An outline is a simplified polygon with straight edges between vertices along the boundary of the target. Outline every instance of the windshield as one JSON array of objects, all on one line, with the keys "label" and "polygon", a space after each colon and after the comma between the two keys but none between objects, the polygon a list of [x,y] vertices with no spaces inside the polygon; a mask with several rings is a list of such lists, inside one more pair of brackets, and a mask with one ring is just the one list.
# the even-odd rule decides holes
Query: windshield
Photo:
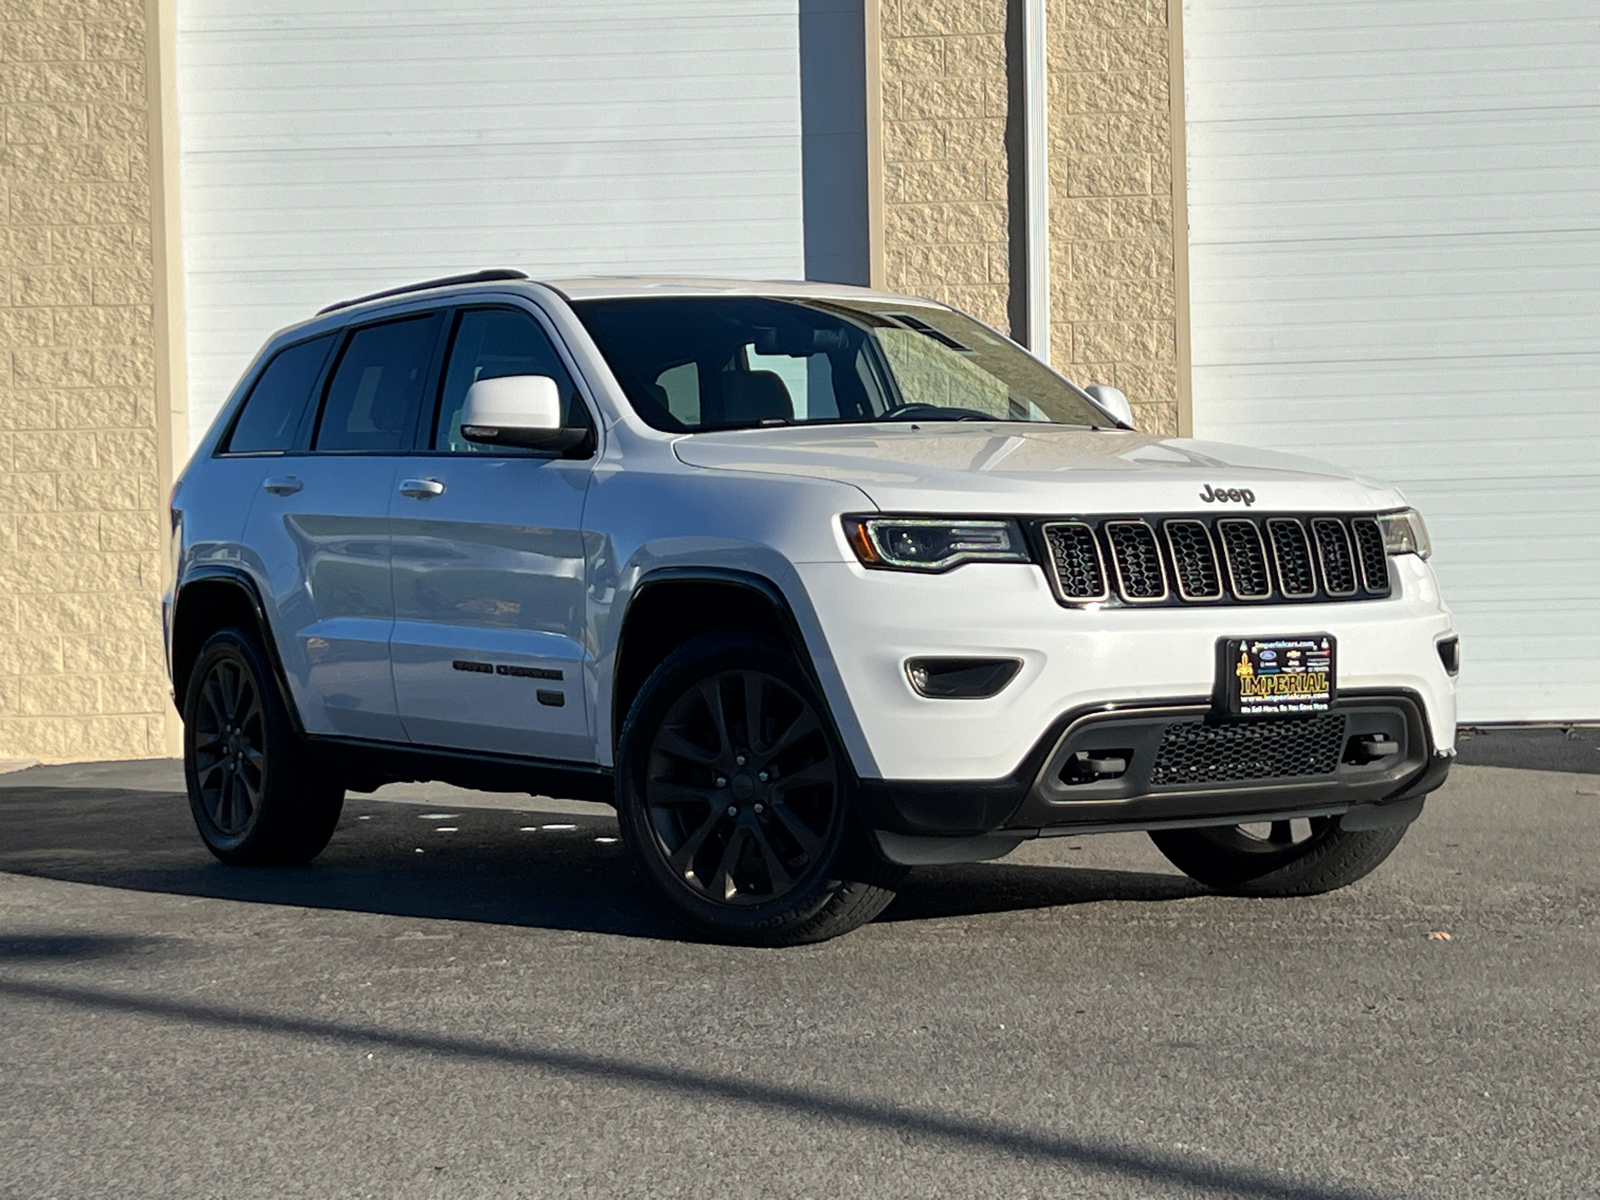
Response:
[{"label": "windshield", "polygon": [[685,432],[769,425],[915,420],[1020,421],[1107,427],[1112,422],[1069,384],[1017,346],[969,317],[940,307],[905,302],[748,297],[649,297],[575,302],[572,306],[595,340],[639,415],[657,430]]}]

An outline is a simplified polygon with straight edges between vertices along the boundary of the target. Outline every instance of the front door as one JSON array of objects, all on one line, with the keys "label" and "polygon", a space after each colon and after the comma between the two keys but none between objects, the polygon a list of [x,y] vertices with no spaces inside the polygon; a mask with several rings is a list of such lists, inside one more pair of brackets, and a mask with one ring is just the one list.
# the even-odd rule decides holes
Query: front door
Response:
[{"label": "front door", "polygon": [[585,686],[585,581],[581,521],[592,462],[466,442],[460,435],[460,412],[468,386],[479,379],[528,374],[554,377],[566,402],[568,423],[594,423],[550,337],[531,312],[516,307],[464,309],[457,318],[433,427],[430,451],[411,456],[390,500],[395,619],[391,653],[399,711],[410,739],[419,744],[573,761],[595,762]]},{"label": "front door", "polygon": [[442,322],[441,314],[431,313],[356,328],[346,337],[322,395],[307,451],[274,459],[251,510],[244,543],[262,557],[257,567],[268,583],[267,601],[281,659],[308,732],[404,742],[388,653],[394,618],[390,565],[389,502],[412,441]]}]

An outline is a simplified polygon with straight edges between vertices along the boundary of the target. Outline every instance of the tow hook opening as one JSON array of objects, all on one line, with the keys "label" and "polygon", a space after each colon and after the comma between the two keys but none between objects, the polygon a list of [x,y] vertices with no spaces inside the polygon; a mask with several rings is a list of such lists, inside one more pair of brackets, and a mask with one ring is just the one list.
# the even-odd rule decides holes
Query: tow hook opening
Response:
[{"label": "tow hook opening", "polygon": [[1366,765],[1386,760],[1399,753],[1401,749],[1399,742],[1382,732],[1376,733],[1357,734],[1348,739],[1343,760],[1347,765]]},{"label": "tow hook opening", "polygon": [[1133,757],[1132,748],[1092,748],[1077,751],[1065,763],[1060,774],[1062,782],[1069,785],[1078,785],[1118,778],[1126,774]]}]

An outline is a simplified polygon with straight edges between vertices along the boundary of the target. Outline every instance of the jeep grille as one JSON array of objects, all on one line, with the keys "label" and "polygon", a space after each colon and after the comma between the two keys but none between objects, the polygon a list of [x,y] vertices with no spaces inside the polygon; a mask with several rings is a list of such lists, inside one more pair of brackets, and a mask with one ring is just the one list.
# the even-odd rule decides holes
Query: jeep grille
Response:
[{"label": "jeep grille", "polygon": [[1388,561],[1377,520],[1368,515],[1231,515],[1217,516],[1071,518],[1040,522],[1037,530],[1057,600],[1066,605],[1098,604],[1171,605],[1282,602],[1320,602],[1387,598],[1392,593]]}]

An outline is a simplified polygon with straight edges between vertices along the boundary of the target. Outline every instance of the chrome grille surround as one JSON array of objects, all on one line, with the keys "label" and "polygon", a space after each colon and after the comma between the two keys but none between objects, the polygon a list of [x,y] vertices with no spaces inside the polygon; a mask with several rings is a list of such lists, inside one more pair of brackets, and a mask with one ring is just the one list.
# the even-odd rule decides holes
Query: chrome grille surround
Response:
[{"label": "chrome grille surround", "polygon": [[1050,568],[1047,573],[1059,600],[1071,603],[1094,603],[1109,600],[1110,593],[1104,557],[1100,543],[1091,524],[1080,521],[1046,522],[1040,529],[1049,556]]},{"label": "chrome grille surround", "polygon": [[1221,518],[1216,521],[1218,537],[1222,545],[1233,595],[1239,600],[1258,601],[1272,598],[1273,590],[1267,559],[1266,546],[1257,522],[1242,518]]},{"label": "chrome grille surround", "polygon": [[1371,514],[1290,513],[1192,514],[1068,516],[1030,521],[1036,560],[1043,563],[1057,602],[1065,606],[1161,606],[1316,603],[1388,599],[1395,579],[1382,546],[1380,526]]},{"label": "chrome grille surround", "polygon": [[1354,596],[1357,590],[1357,580],[1350,535],[1344,521],[1331,517],[1316,517],[1311,523],[1323,589],[1329,597],[1338,598]]},{"label": "chrome grille surround", "polygon": [[1111,558],[1120,597],[1130,603],[1158,603],[1167,599],[1169,594],[1164,566],[1155,530],[1143,519],[1122,519],[1104,521],[1103,528],[1111,550]]},{"label": "chrome grille surround", "polygon": [[1358,560],[1360,565],[1363,585],[1367,591],[1387,593],[1391,587],[1387,559],[1382,532],[1375,518],[1355,517],[1349,523],[1355,538]]},{"label": "chrome grille surround", "polygon": [[1215,544],[1210,531],[1202,520],[1188,518],[1175,518],[1162,521],[1162,529],[1173,570],[1174,581],[1179,595],[1187,602],[1219,601],[1223,596],[1222,578]]},{"label": "chrome grille surround", "polygon": [[1287,598],[1311,598],[1317,593],[1317,580],[1311,548],[1304,527],[1298,519],[1288,517],[1268,518],[1265,522],[1272,547],[1281,592]]}]

